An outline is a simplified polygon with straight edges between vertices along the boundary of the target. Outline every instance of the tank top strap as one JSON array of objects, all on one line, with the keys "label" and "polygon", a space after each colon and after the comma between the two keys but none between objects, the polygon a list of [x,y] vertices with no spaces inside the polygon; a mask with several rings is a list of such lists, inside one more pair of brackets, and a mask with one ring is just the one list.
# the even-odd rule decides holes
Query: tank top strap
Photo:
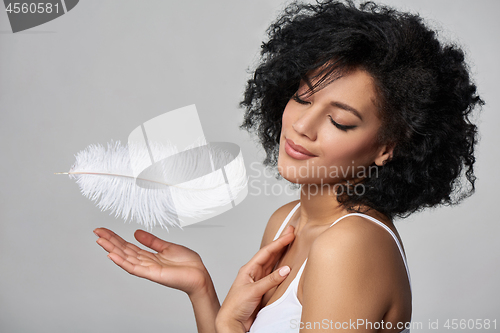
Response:
[{"label": "tank top strap", "polygon": [[297,295],[298,287],[299,282],[303,271],[307,262],[308,258],[306,258],[303,263],[296,275],[294,279],[290,284],[288,288],[292,288],[293,291],[294,289],[295,295]]},{"label": "tank top strap", "polygon": [[338,222],[347,217],[352,216],[358,216],[363,217],[372,221],[384,228],[392,236],[395,241],[398,248],[402,257],[408,277],[410,288],[411,291],[411,279],[409,269],[407,263],[406,257],[404,253],[401,245],[398,239],[392,230],[383,223],[376,219],[368,215],[360,213],[350,213],[341,217],[334,222],[330,226],[330,227],[334,225]]},{"label": "tank top strap", "polygon": [[297,274],[297,277],[298,275],[300,280],[300,277],[305,267],[306,263],[308,259],[309,258],[306,258],[302,265]]},{"label": "tank top strap", "polygon": [[299,202],[290,212],[285,219],[275,236],[273,240],[273,241],[279,238],[279,236],[283,231],[285,227],[291,218],[299,207],[301,203]]},{"label": "tank top strap", "polygon": [[[411,278],[407,262],[406,257],[403,251],[400,243],[393,231],[383,223],[376,219],[368,215],[360,213],[349,213],[339,218],[334,222],[330,226],[330,227],[334,225],[343,219],[350,216],[358,216],[363,217],[372,221],[376,223],[385,229],[394,239],[402,257],[408,277],[409,282],[411,291]],[[298,208],[300,207],[301,203],[299,202],[290,212],[285,219],[280,227],[273,240],[276,240],[283,231],[285,227]],[[296,281],[299,280],[303,270],[307,261],[307,257],[296,276]]]}]

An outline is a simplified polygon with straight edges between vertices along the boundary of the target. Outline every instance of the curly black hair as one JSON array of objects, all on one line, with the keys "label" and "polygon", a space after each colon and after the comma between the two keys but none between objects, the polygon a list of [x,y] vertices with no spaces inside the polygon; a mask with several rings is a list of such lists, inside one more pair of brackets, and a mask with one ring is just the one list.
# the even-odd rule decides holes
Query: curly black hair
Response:
[{"label": "curly black hair", "polygon": [[373,77],[378,98],[377,105],[382,118],[382,125],[377,138],[381,142],[395,144],[392,159],[378,168],[377,177],[369,176],[363,180],[365,191],[361,194],[346,195],[347,191],[338,194],[337,200],[350,211],[365,207],[376,209],[391,218],[407,216],[426,207],[457,204],[474,192],[476,178],[474,174],[474,149],[477,142],[477,126],[470,121],[475,108],[485,103],[477,94],[464,59],[464,53],[457,45],[438,41],[436,32],[426,27],[420,15],[400,12],[392,8],[368,2],[357,5],[351,0],[339,1],[318,1],[314,4],[296,2],[290,3],[267,31],[269,40],[262,44],[261,59],[246,87],[244,98],[239,105],[245,109],[244,120],[240,128],[257,134],[266,152],[264,163],[267,167],[275,167],[277,163],[283,111],[290,98],[296,93],[301,80],[314,70],[321,69],[321,86],[313,89],[320,89],[343,73],[355,68],[365,70]]}]

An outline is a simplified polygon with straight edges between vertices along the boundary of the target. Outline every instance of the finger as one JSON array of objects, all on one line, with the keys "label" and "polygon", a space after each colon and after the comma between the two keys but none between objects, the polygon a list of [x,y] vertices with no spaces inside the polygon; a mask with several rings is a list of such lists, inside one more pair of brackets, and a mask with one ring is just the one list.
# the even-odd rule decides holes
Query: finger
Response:
[{"label": "finger", "polygon": [[135,245],[128,242],[112,231],[108,229],[104,228],[98,228],[94,230],[94,232],[98,237],[101,237],[106,239],[110,241],[117,246],[121,246],[123,250],[125,246],[130,248],[136,251],[140,251],[141,249]]},{"label": "finger", "polygon": [[153,261],[157,261],[157,258],[155,254],[145,250],[140,249],[142,250],[137,251],[137,258],[141,260],[144,260],[148,259]]},{"label": "finger", "polygon": [[125,244],[126,242],[125,240],[116,234],[112,231],[108,229],[104,228],[97,228],[94,230],[94,234],[95,234],[99,237],[101,237],[109,240],[110,239],[113,237],[114,237],[121,243]]},{"label": "finger", "polygon": [[[126,255],[137,257],[140,255],[144,256],[154,261],[156,258],[153,253],[142,249],[135,245],[126,241],[112,231],[108,229],[104,228],[99,228],[94,230],[94,233],[99,237],[108,241],[123,251]],[[106,242],[102,242],[109,248],[112,248]],[[104,249],[110,252],[107,248]]]},{"label": "finger", "polygon": [[150,271],[148,267],[143,266],[135,264],[115,253],[110,253],[108,256],[114,263],[129,273],[135,275],[139,277],[148,278]]},{"label": "finger", "polygon": [[[119,241],[116,237],[111,237],[109,240],[110,243],[114,244],[117,248],[121,250],[126,254],[130,256],[137,257],[139,253],[146,255],[147,251],[143,250],[136,246],[132,244],[127,242],[123,243]],[[150,253],[151,257],[154,254]]]},{"label": "finger", "polygon": [[138,258],[138,253],[129,249],[128,248],[125,252],[118,246],[117,246],[111,242],[104,238],[99,238],[96,242],[105,250],[110,253],[114,253],[125,259],[130,261],[131,263],[138,264],[141,262]]},{"label": "finger", "polygon": [[269,244],[260,249],[249,262],[250,265],[255,264],[263,266],[266,264],[270,264],[274,265],[279,258],[279,254],[284,250],[284,247],[291,243],[296,236],[292,233],[287,233]]},{"label": "finger", "polygon": [[282,234],[281,236],[282,236],[291,232],[294,232],[294,226],[289,225]]},{"label": "finger", "polygon": [[101,232],[102,237],[98,238],[97,243],[102,246],[105,250],[109,252],[116,248],[116,249],[120,249],[121,251],[125,251],[127,247],[126,246],[126,242],[122,239],[118,237],[116,237],[108,232],[104,231]]},{"label": "finger", "polygon": [[251,288],[255,288],[254,292],[259,296],[263,295],[272,288],[275,287],[284,281],[290,272],[290,266],[284,266],[279,269],[264,277],[253,284]]},{"label": "finger", "polygon": [[134,237],[142,244],[158,252],[162,252],[164,250],[178,245],[173,243],[167,242],[159,238],[148,232],[139,229],[134,233]]}]

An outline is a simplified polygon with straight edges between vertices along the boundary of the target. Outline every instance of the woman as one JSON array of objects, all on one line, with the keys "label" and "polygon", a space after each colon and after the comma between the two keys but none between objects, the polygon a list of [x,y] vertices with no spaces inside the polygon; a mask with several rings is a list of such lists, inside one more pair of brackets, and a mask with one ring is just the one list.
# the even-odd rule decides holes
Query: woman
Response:
[{"label": "woman", "polygon": [[408,332],[411,316],[411,283],[403,248],[393,220],[423,209],[441,204],[455,204],[473,193],[475,179],[473,171],[477,127],[468,120],[472,110],[482,103],[470,78],[463,53],[458,47],[439,42],[418,16],[367,3],[358,7],[350,1],[326,1],[313,5],[296,3],[289,5],[269,30],[269,39],[262,47],[262,59],[247,87],[242,105],[247,110],[241,127],[257,133],[267,154],[264,164],[277,167],[279,176],[301,186],[301,198],[278,209],[270,218],[263,237],[260,251],[241,269],[221,307],[212,281],[199,255],[190,249],[161,240],[143,231],[136,231],[135,239],[159,253],[145,252],[104,228],[96,229],[98,241],[115,263],[130,273],[186,292],[192,301],[199,332],[320,332],[340,330],[356,330],[362,332]]}]

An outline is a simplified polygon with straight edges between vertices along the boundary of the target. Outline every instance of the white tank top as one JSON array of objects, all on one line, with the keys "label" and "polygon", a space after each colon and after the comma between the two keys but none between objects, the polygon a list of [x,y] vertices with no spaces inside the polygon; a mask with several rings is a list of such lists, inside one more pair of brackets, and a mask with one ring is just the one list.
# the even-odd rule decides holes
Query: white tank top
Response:
[{"label": "white tank top", "polygon": [[[306,258],[299,271],[282,296],[277,300],[261,309],[258,313],[248,333],[298,333],[300,329],[300,323],[302,310],[302,306],[297,297],[298,284],[302,273],[307,261]],[[368,219],[378,224],[386,229],[394,239],[401,253],[408,276],[411,291],[411,282],[410,275],[405,256],[401,246],[395,234],[386,225],[374,218],[365,214],[357,213],[352,213],[343,216],[336,220],[330,227],[344,218],[350,216],[360,216]],[[300,207],[300,201],[288,215],[281,226],[274,238],[275,241],[279,236],[295,212]],[[409,333],[410,329],[404,329],[399,333]]]}]

